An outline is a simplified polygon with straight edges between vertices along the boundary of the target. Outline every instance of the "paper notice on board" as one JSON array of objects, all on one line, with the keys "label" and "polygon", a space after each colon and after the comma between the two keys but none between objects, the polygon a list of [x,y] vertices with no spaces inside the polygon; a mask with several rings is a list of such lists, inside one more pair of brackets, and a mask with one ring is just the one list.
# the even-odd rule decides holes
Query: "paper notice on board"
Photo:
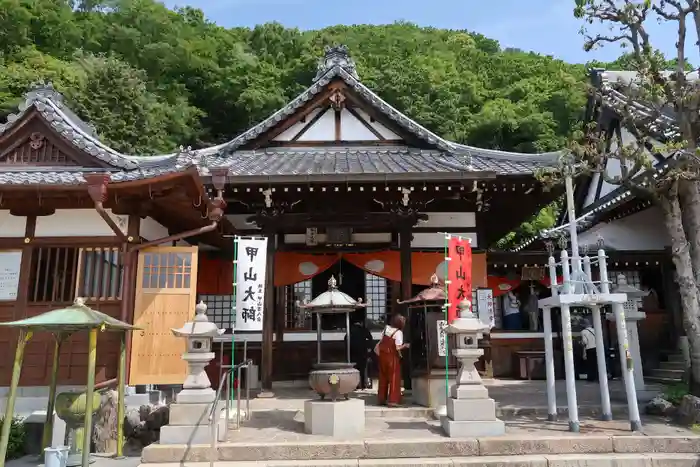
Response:
[{"label": "paper notice on board", "polygon": [[13,301],[17,299],[22,253],[21,251],[5,251],[0,253],[0,301]]}]

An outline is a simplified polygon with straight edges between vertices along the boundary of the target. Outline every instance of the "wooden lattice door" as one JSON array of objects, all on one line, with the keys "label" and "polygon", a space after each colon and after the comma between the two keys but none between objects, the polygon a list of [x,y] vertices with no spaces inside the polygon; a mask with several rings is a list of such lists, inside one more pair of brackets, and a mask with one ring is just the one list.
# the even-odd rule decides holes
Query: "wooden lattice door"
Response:
[{"label": "wooden lattice door", "polygon": [[154,247],[139,252],[135,299],[134,325],[143,329],[133,332],[131,351],[129,385],[159,384],[182,384],[186,375],[186,364],[181,358],[185,348],[184,339],[173,336],[171,329],[180,327],[194,316],[197,280],[197,247]]}]

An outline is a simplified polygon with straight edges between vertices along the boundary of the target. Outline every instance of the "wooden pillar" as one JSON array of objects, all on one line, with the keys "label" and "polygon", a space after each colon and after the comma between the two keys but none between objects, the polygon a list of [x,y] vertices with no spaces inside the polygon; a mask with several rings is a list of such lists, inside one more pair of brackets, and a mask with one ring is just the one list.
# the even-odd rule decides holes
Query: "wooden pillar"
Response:
[{"label": "wooden pillar", "polygon": [[26,216],[24,247],[22,249],[19,277],[19,281],[15,305],[12,310],[12,316],[13,320],[17,320],[26,318],[27,305],[29,298],[29,291],[31,286],[30,281],[32,262],[33,247],[32,243],[34,239],[36,226],[37,216]]},{"label": "wooden pillar", "polygon": [[[280,287],[274,287],[275,305],[275,341],[280,344],[284,339],[284,333],[286,326],[286,311],[285,290],[285,286]],[[275,237],[277,240],[277,245],[282,245],[283,241],[283,234],[279,234]],[[274,273],[272,278],[274,281]]]},{"label": "wooden pillar", "polygon": [[[405,227],[401,229],[399,239],[400,256],[401,278],[401,296],[402,300],[406,300],[412,297],[412,259],[411,252],[412,232],[410,227]],[[402,363],[403,386],[406,390],[412,389],[411,365],[410,358],[403,358]],[[406,325],[404,329],[404,342],[411,342],[411,331],[408,318],[408,309],[403,309],[402,313],[407,316]]]},{"label": "wooden pillar", "polygon": [[262,390],[261,397],[272,397],[273,354],[273,350],[275,302],[274,297],[275,290],[274,285],[274,257],[276,249],[276,234],[269,230],[264,233],[268,239],[267,248],[266,282],[265,289],[265,310],[263,324],[261,374]]},{"label": "wooden pillar", "polygon": [[406,300],[412,297],[412,274],[411,253],[412,229],[409,227],[405,227],[400,232],[399,242],[400,254],[401,280],[401,296],[402,300]]}]

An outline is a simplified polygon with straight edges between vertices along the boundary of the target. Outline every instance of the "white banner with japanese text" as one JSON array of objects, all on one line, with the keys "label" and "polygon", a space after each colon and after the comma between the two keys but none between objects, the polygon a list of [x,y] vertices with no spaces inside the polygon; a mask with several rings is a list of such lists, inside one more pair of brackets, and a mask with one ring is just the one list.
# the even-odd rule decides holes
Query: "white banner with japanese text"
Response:
[{"label": "white banner with japanese text", "polygon": [[235,296],[235,317],[234,321],[235,331],[263,331],[263,320],[265,296],[265,287],[267,256],[267,238],[236,238],[236,259]]},{"label": "white banner with japanese text", "polygon": [[476,293],[477,301],[477,307],[479,320],[484,324],[488,325],[491,330],[495,325],[495,318],[493,302],[493,291],[490,289],[485,289],[477,289]]}]

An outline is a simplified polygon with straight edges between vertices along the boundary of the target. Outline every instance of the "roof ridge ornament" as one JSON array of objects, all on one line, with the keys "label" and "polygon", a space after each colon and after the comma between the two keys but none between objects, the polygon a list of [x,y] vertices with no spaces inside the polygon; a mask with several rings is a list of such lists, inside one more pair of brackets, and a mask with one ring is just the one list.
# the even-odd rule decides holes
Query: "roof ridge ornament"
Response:
[{"label": "roof ridge ornament", "polygon": [[336,66],[341,68],[354,78],[359,80],[359,76],[356,69],[356,65],[354,61],[350,56],[346,45],[337,45],[333,46],[324,46],[324,57],[320,59],[318,63],[316,76],[314,78],[313,82],[316,82],[330,70]]},{"label": "roof ridge ornament", "polygon": [[60,108],[62,108],[64,104],[64,98],[63,94],[56,90],[52,82],[47,82],[39,81],[31,84],[26,94],[26,101],[34,101],[40,98],[48,98]]}]

